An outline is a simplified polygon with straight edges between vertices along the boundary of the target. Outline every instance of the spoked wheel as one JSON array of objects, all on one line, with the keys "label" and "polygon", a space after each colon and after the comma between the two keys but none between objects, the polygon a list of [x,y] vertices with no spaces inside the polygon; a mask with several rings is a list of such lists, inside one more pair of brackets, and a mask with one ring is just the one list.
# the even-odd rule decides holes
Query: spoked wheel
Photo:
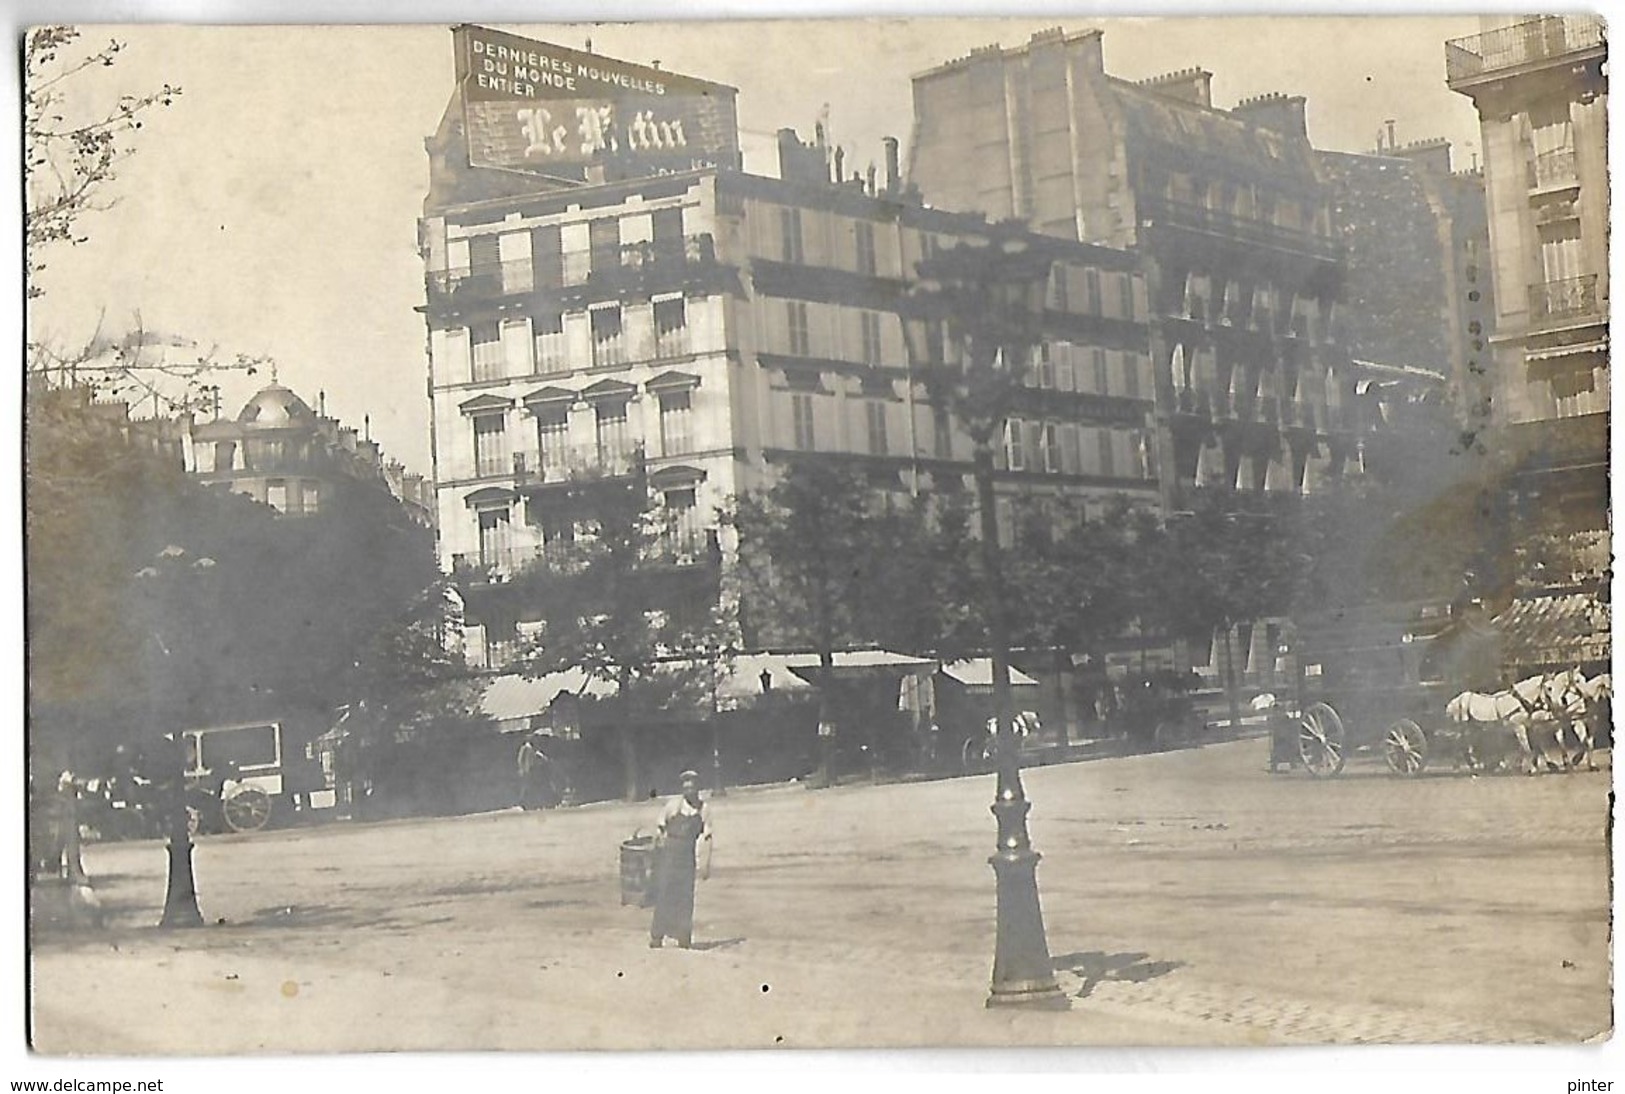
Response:
[{"label": "spoked wheel", "polygon": [[1413,776],[1419,774],[1427,763],[1427,739],[1421,727],[1411,718],[1400,718],[1389,726],[1384,737],[1384,753],[1388,766],[1394,773],[1404,776]]},{"label": "spoked wheel", "polygon": [[1300,758],[1306,771],[1315,778],[1330,778],[1340,773],[1344,765],[1344,728],[1340,717],[1332,707],[1325,703],[1314,703],[1305,710],[1300,720],[1298,745]]},{"label": "spoked wheel", "polygon": [[234,831],[241,832],[259,830],[267,824],[272,810],[271,796],[257,787],[249,786],[240,789],[222,803],[222,811],[226,824]]},{"label": "spoked wheel", "polygon": [[963,770],[968,773],[983,773],[993,768],[996,748],[996,739],[990,734],[967,739],[962,747],[961,757]]}]

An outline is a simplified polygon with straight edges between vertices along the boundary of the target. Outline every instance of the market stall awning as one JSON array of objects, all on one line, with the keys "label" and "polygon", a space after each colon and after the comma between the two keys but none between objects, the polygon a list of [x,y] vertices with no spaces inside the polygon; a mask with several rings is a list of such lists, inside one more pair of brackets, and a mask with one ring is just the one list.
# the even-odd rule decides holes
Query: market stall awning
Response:
[{"label": "market stall awning", "polygon": [[[990,688],[992,684],[992,658],[982,657],[944,663],[941,670],[942,674],[966,687],[975,688]],[[1020,687],[1037,687],[1039,681],[1011,665],[1010,672],[1010,684]]]},{"label": "market stall awning", "polygon": [[[837,651],[833,657],[833,673],[838,678],[852,678],[892,672],[929,674],[935,670],[936,662],[930,659],[915,657],[882,650]],[[810,683],[815,682],[820,669],[820,657],[813,653],[781,654],[789,669]]]},{"label": "market stall awning", "polygon": [[531,679],[519,674],[505,674],[492,678],[481,697],[481,709],[486,716],[498,723],[516,723],[546,713],[551,704],[562,694],[600,698],[614,693],[614,685],[590,676],[580,668],[572,668]]},{"label": "market stall awning", "polygon": [[1503,657],[1507,666],[1528,667],[1581,666],[1609,661],[1611,651],[1611,611],[1608,602],[1591,593],[1572,592],[1519,598],[1496,619],[1505,643]]}]

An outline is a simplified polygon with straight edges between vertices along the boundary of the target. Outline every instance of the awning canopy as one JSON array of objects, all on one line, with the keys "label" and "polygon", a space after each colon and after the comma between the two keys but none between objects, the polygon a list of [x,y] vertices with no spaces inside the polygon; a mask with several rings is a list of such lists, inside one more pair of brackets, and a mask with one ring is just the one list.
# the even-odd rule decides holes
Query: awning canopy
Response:
[{"label": "awning canopy", "polygon": [[1528,597],[1517,600],[1495,620],[1504,636],[1504,660],[1508,666],[1582,666],[1609,661],[1611,653],[1611,610],[1608,602],[1591,593],[1572,592]]},{"label": "awning canopy", "polygon": [[500,675],[491,680],[481,698],[481,709],[486,716],[499,723],[513,722],[544,714],[561,694],[602,698],[614,693],[614,685],[590,676],[582,669],[572,668],[533,679],[517,674]]},{"label": "awning canopy", "polygon": [[[969,688],[992,688],[992,658],[982,657],[957,661],[943,664],[941,671],[943,675]],[[1010,685],[1020,687],[1038,687],[1039,681],[1011,665],[1010,670]]]}]

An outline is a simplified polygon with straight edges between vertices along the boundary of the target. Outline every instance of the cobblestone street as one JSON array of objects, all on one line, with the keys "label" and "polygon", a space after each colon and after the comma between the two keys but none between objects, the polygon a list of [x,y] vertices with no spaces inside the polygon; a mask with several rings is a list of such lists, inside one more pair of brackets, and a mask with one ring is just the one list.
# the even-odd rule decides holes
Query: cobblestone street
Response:
[{"label": "cobblestone street", "polygon": [[187,1053],[296,1050],[1104,1044],[1581,1041],[1609,1028],[1609,775],[1393,778],[1378,764],[1357,762],[1336,782],[1264,771],[1266,743],[1255,739],[1189,751],[1047,767],[1026,774],[1049,941],[1073,1008],[1062,1014],[1007,1014],[983,1009],[993,939],[991,777],[810,792],[797,786],[738,791],[716,800],[714,875],[699,889],[697,950],[648,950],[645,913],[618,905],[615,849],[653,810],[618,805],[204,838],[195,853],[206,931],[169,935],[156,932],[165,857],[157,843],[90,846],[85,858],[110,918],[106,933],[45,928],[35,937],[35,1043],[45,1052]]}]

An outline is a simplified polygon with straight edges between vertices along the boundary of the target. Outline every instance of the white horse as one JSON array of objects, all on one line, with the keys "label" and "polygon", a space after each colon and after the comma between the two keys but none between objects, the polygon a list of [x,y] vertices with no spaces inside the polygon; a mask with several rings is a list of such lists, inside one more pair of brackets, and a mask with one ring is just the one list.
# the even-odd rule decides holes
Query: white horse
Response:
[{"label": "white horse", "polygon": [[[1543,763],[1547,768],[1569,769],[1570,754],[1564,739],[1571,712],[1577,669],[1567,673],[1538,676],[1519,681],[1504,691],[1488,694],[1468,691],[1458,695],[1446,705],[1446,715],[1457,723],[1510,728],[1529,775],[1538,774]],[[1469,761],[1480,766],[1483,758],[1478,754],[1481,743],[1469,745]]]}]

